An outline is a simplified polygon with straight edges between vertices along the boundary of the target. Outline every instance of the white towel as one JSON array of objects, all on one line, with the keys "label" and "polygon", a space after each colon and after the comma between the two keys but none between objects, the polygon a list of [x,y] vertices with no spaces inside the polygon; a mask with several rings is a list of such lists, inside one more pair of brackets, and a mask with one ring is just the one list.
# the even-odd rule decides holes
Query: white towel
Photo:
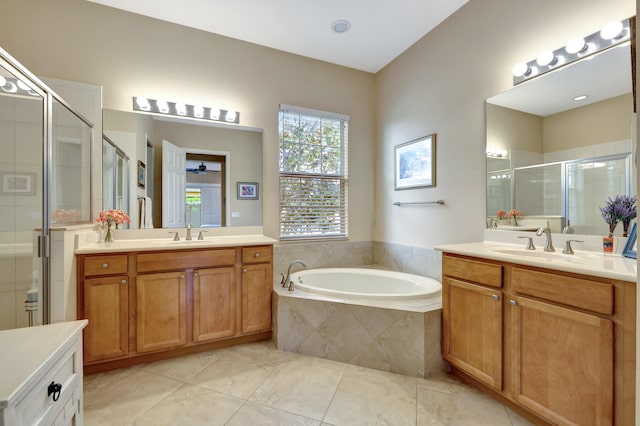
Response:
[{"label": "white towel", "polygon": [[149,197],[145,197],[144,208],[144,227],[147,228],[154,228],[153,224],[153,220],[152,199]]}]

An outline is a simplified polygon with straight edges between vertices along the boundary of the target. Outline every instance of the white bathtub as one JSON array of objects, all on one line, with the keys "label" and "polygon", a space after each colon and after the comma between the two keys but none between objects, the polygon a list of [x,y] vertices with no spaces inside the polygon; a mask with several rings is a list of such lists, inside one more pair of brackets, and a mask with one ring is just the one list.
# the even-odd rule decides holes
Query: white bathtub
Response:
[{"label": "white bathtub", "polygon": [[431,278],[404,273],[370,268],[322,268],[316,269],[301,270],[291,275],[294,288],[308,292],[346,299],[401,300],[421,299],[441,296],[441,283]]}]

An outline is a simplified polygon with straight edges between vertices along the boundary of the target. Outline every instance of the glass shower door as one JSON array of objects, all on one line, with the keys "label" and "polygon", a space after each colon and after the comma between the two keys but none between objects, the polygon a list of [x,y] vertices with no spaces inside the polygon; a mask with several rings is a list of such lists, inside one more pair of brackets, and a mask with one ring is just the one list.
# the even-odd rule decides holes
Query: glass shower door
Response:
[{"label": "glass shower door", "polygon": [[39,248],[44,227],[43,216],[44,195],[43,188],[44,128],[45,106],[44,93],[34,87],[17,71],[4,61],[0,61],[0,329],[9,329],[42,324],[46,308],[43,282],[46,278],[46,260],[40,256]]}]

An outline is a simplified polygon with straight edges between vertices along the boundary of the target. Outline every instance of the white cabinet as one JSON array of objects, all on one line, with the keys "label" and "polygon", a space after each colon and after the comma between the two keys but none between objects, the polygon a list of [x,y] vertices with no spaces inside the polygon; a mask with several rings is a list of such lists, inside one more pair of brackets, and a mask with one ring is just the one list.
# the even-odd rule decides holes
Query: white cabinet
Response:
[{"label": "white cabinet", "polygon": [[80,320],[35,327],[0,331],[0,347],[8,349],[0,352],[0,363],[3,367],[0,376],[0,426],[19,425],[83,425],[82,329],[87,325],[87,320]]}]

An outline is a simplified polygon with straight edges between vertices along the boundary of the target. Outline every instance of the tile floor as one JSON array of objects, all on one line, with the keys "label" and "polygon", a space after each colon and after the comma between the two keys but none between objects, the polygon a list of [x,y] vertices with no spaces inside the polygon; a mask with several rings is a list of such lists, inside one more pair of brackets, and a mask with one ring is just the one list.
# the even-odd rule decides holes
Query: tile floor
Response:
[{"label": "tile floor", "polygon": [[526,420],[499,403],[451,377],[443,376],[427,380],[404,376],[313,357],[276,350],[272,342],[258,342],[86,376],[84,382],[85,425],[251,425],[475,425],[531,425]]}]

